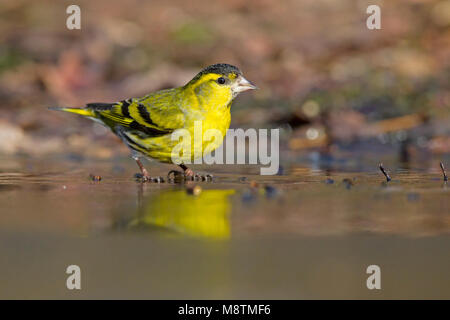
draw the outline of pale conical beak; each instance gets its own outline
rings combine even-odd
[[[243,91],[258,89],[258,87],[254,85],[254,84],[243,77],[241,76],[239,80],[237,81],[237,85],[235,89],[235,92],[245,92]]]

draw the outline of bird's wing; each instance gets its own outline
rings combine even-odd
[[[88,104],[87,108],[94,110],[99,118],[108,125],[113,128],[118,125],[133,130],[141,131],[149,136],[159,136],[164,135],[184,126],[185,119],[184,115],[170,90],[165,91],[149,95],[143,98],[129,99],[114,104],[94,103]]]

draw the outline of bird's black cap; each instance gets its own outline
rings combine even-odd
[[[212,73],[223,75],[225,76],[231,73],[235,73],[237,75],[242,75],[242,72],[236,67],[232,65],[223,63],[221,63],[217,64],[211,65],[205,68],[196,75],[191,81],[195,81],[201,77],[202,75]]]
[[[241,72],[237,67],[233,66],[234,65],[219,63],[221,64],[216,64],[209,66],[205,68],[200,72],[201,74],[214,73],[224,75],[231,73],[241,74]]]

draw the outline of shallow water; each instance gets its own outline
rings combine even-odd
[[[267,177],[259,176],[257,167],[213,167],[210,171],[215,173],[215,181],[180,184],[138,183],[131,177],[136,170],[131,161],[105,162],[78,162],[61,159],[34,161],[17,158],[2,158],[0,169],[0,268],[1,298],[286,298],[450,298],[450,224],[449,189],[443,182],[439,168],[393,169],[391,182],[387,184],[376,166],[368,165],[369,170],[361,171],[362,167],[334,170],[311,169],[312,165],[288,166],[285,175]],[[82,291],[66,290],[66,267],[72,264],[80,265],[82,272]],[[372,264],[380,265],[382,275],[382,290],[368,290],[366,286],[366,267]],[[155,165],[152,174],[165,175],[171,166]],[[189,193],[193,185],[200,185],[203,191],[197,196]],[[102,180],[96,183],[89,178],[90,173],[102,176]]]

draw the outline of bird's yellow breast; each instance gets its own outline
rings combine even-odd
[[[169,134],[163,136],[143,138],[132,134],[127,134],[131,139],[139,143],[142,149],[138,150],[144,154],[161,162],[171,163],[175,159],[184,163],[190,163],[206,154],[211,152],[221,145],[229,127],[231,119],[230,108],[233,97],[231,90],[227,87],[222,88],[215,85],[210,75],[205,75],[196,82],[183,87],[168,91],[166,96],[160,97],[150,96],[146,98],[151,100],[152,105],[161,104],[164,106],[175,104],[174,108],[180,110],[180,114],[184,118],[182,127]],[[140,119],[137,113],[135,118]],[[145,119],[141,119],[143,123]]]
[[[145,146],[147,150],[146,155],[159,161],[169,163],[173,162],[174,158],[180,159],[184,163],[193,163],[195,159],[201,158],[205,154],[210,153],[221,145],[231,122],[230,103],[228,105],[218,106],[215,108],[191,108],[186,115],[184,127],[176,130],[172,134],[168,134],[160,137],[151,138],[140,140],[140,143]]]
[[[221,145],[228,129],[230,125],[231,117],[229,107],[226,106],[217,110],[210,110],[196,115],[188,118],[183,129],[178,130],[186,130],[190,139],[185,139],[185,136],[179,139],[172,139],[177,134],[176,130],[173,135],[162,137],[166,141],[161,141],[165,147],[168,154],[164,152],[160,153],[150,153],[149,156],[164,162],[172,162],[173,157],[181,156],[182,163],[192,163],[196,159],[200,158],[205,154],[210,153]],[[190,149],[190,152],[185,153],[183,152]],[[179,152],[180,148],[184,151]]]

